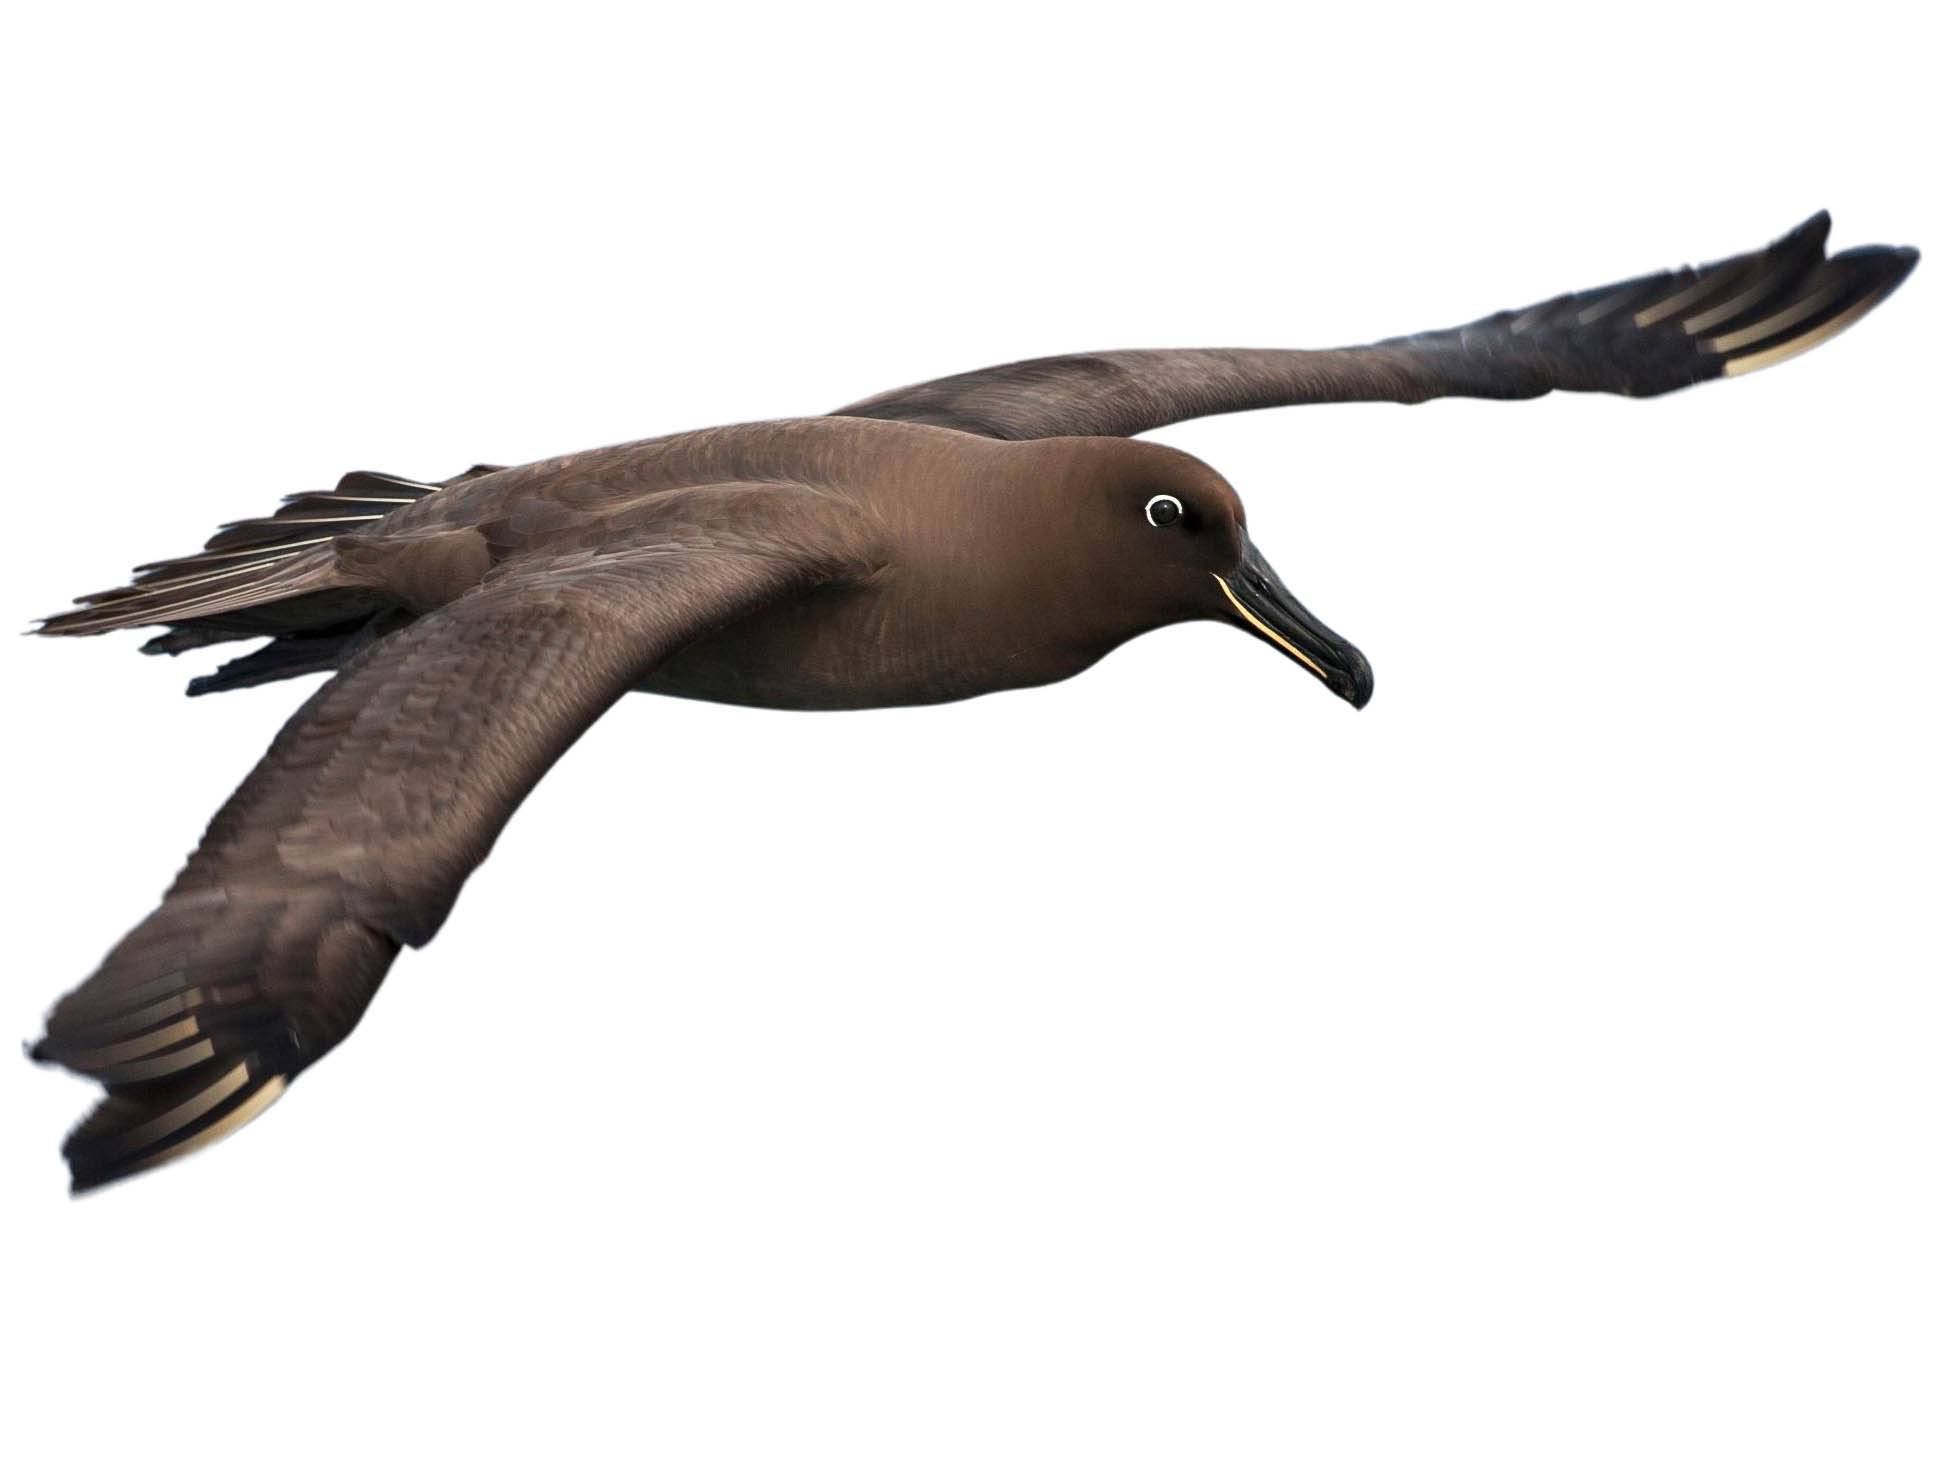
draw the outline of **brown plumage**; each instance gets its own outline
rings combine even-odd
[[[191,684],[195,693],[332,670],[217,817],[160,906],[54,1009],[34,1055],[99,1079],[109,1094],[64,1146],[78,1190],[152,1166],[239,1127],[352,1030],[400,947],[429,941],[517,803],[585,728],[629,689],[773,707],[854,708],[947,700],[1072,676],[1130,637],[1178,621],[1218,618],[1265,637],[1358,707],[1371,690],[1363,656],[1304,610],[1247,540],[1239,498],[1217,473],[1184,454],[1128,435],[1193,416],[1298,402],[1530,396],[1558,388],[1650,395],[1783,360],[1837,333],[1891,292],[1914,264],[1913,251],[1875,247],[1825,257],[1822,214],[1764,252],[1574,295],[1460,328],[1337,351],[1125,351],[1018,363],[894,391],[825,417],[710,429],[511,468],[478,467],[439,484],[351,473],[332,492],[295,494],[273,517],[227,526],[197,555],[141,567],[132,585],[93,596],[39,628],[52,636],[160,625],[147,650],[170,652],[265,635],[268,645]]]

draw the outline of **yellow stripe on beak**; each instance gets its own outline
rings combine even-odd
[[[1253,613],[1238,597],[1224,577],[1215,573],[1214,578],[1231,605],[1250,625],[1301,663],[1326,683],[1329,679],[1323,667]]]

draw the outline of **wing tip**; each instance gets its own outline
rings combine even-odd
[[[91,1190],[183,1156],[228,1135],[254,1119],[284,1093],[294,1077],[343,1039],[359,1020],[398,951],[398,941],[360,921],[333,892],[304,884],[296,888],[212,884],[177,889],[108,956],[95,974],[56,1003],[28,1056],[94,1081],[105,1090],[61,1145],[74,1192]]]
[[[1722,361],[1720,375],[1735,378],[1771,367],[1804,354],[1847,330],[1892,295],[1907,279],[1919,263],[1920,250],[1913,246],[1868,245],[1837,252],[1824,261],[1825,266],[1849,270],[1848,282],[1832,302],[1787,336],[1779,334],[1745,343],[1749,348]]]
[[[83,1195],[196,1152],[244,1127],[280,1099],[289,1086],[287,1075],[276,1072],[257,1074],[251,1060],[238,1060],[213,1077],[204,1072],[198,1088],[179,1101],[180,1087],[145,1099],[140,1090],[114,1089],[71,1133],[61,1149],[69,1169],[69,1194]]]
[[[1812,242],[1821,243],[1827,241],[1833,222],[1832,216],[1828,208],[1819,208],[1789,232],[1785,237],[1786,241]]]

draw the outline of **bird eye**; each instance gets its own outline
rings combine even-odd
[[[1166,527],[1180,520],[1184,513],[1183,505],[1177,498],[1166,494],[1159,494],[1150,499],[1145,506],[1145,515],[1149,524],[1155,527]]]

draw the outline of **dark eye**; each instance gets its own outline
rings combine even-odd
[[[1149,524],[1155,527],[1167,527],[1179,521],[1184,515],[1183,505],[1177,498],[1166,494],[1159,494],[1150,499],[1145,506],[1145,515]]]

